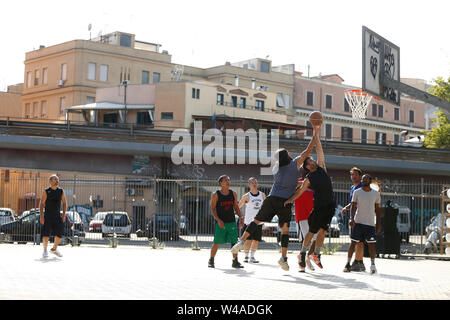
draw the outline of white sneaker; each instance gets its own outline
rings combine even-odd
[[[373,274],[377,273],[377,271],[375,265],[371,265],[370,269],[370,273]]]
[[[289,266],[286,260],[285,262],[282,256],[278,262],[281,267],[284,271],[289,271]]]
[[[243,243],[240,239],[231,249],[231,251],[233,254],[237,254],[243,247]]]
[[[57,249],[55,250],[51,249],[50,251],[53,255],[54,254],[59,257],[62,257],[62,255]]]
[[[254,258],[256,257],[250,257],[250,261],[248,262],[253,263],[259,263],[259,261]]]
[[[306,257],[306,264],[309,270],[314,271],[315,269],[312,264],[310,260],[310,256],[308,254]]]
[[[48,252],[46,251],[44,251],[42,255],[43,258],[48,258]]]

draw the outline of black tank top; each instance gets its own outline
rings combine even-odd
[[[218,199],[216,207],[216,211],[219,218],[225,223],[235,222],[234,203],[235,202],[233,190],[229,189],[229,191],[228,195],[223,195],[219,190],[216,192],[218,196]]]
[[[317,170],[308,174],[307,177],[309,180],[311,185],[310,187],[314,192],[314,208],[318,208],[330,205],[334,202],[334,197],[333,192],[332,183],[330,178],[324,169],[318,166]]]
[[[47,195],[47,199],[45,203],[45,215],[55,217],[60,215],[61,206],[61,202],[63,191],[60,187],[54,190],[50,187],[45,190],[45,191]]]

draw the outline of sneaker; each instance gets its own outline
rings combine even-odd
[[[258,263],[260,262],[253,257],[251,257],[249,262],[252,263]]]
[[[350,270],[353,272],[362,272],[366,269],[365,268],[363,264],[363,263],[356,261],[355,260],[351,266]],[[364,270],[363,269],[364,267]]]
[[[370,273],[373,274],[377,273],[377,271],[375,265],[371,265],[370,269]]]
[[[59,257],[62,257],[62,254],[56,249],[51,249],[50,252],[55,255]]]
[[[344,268],[343,272],[350,272],[352,267],[348,261]]]
[[[232,267],[235,268],[244,268],[244,266],[243,266],[239,263],[237,259],[234,259],[232,263]]]
[[[210,258],[208,262],[208,267],[211,268],[215,268],[214,259],[215,258]]]
[[[246,256],[243,261],[244,263],[248,263],[249,262],[249,258],[250,257]]]
[[[306,263],[305,261],[306,257],[306,253],[305,252],[301,252],[298,257],[299,259],[299,263],[300,271],[298,272],[305,272]]]
[[[366,270],[365,266],[363,262],[360,263],[361,272],[365,272]]]
[[[323,267],[321,263],[321,259],[320,261],[321,255],[319,254],[313,254],[310,256],[315,264],[321,269],[323,269]]]
[[[231,248],[231,252],[234,254],[236,254],[243,248],[243,244],[241,240],[240,240]]]
[[[46,251],[44,251],[42,255],[43,258],[48,258],[48,252]]]
[[[284,259],[282,256],[278,262],[283,270],[288,271],[289,271],[289,266],[287,262],[287,258]]]
[[[315,269],[312,264],[310,260],[311,258],[310,256],[306,256],[306,264],[309,269],[309,270],[314,271]]]

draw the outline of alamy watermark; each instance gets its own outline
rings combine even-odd
[[[225,164],[229,165],[238,164],[247,164],[267,166],[260,169],[260,175],[272,175],[275,164],[277,159],[273,156],[279,148],[279,131],[271,128],[270,133],[265,129],[259,129],[258,132],[254,129],[231,129],[221,130],[213,128],[209,129],[203,132],[202,121],[194,121],[194,132],[193,137],[187,129],[175,129],[170,138],[172,142],[180,142],[172,148],[171,157],[172,161],[175,165],[188,164],[205,164],[209,165],[218,164]],[[205,142],[210,144],[203,147]]]

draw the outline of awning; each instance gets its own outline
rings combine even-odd
[[[107,102],[97,102],[99,103],[94,103],[83,105],[74,106],[66,108],[66,112],[78,112],[94,110],[118,110],[116,111],[123,110],[154,110],[154,105],[134,104],[127,104],[127,105],[115,103]]]

